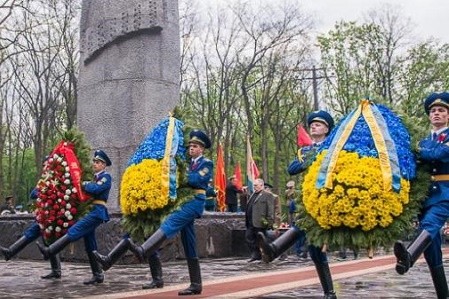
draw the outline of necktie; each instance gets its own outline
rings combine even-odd
[[[436,141],[437,140],[438,134],[434,132],[432,135],[432,140]]]

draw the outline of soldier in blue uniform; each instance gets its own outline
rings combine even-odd
[[[308,119],[309,132],[313,142],[312,145],[303,147],[298,151],[298,155],[288,167],[288,171],[290,175],[296,175],[306,170],[308,166],[304,159],[304,155],[312,154],[318,148],[328,135],[334,126],[334,120],[328,112],[320,110],[309,114]],[[279,256],[297,242],[298,238],[304,237],[304,233],[298,227],[294,226],[271,243],[266,239],[265,235],[260,233],[258,236],[259,240],[259,246],[262,253],[262,259],[266,262],[270,262]],[[327,254],[320,247],[309,245],[309,254],[315,265],[324,293],[324,298],[329,299],[335,299],[336,295],[333,288],[333,283],[328,263]]]
[[[37,239],[41,236],[41,230],[38,223],[36,221],[24,231],[22,236],[18,240],[8,247],[4,247],[0,246],[0,250],[7,262],[9,260],[22,250],[29,244]],[[50,257],[51,271],[50,273],[40,277],[43,279],[61,279],[61,270],[60,259],[59,255],[54,255]],[[34,188],[31,193],[30,197],[35,200],[38,198],[38,189]]]
[[[424,139],[419,144],[419,149],[418,157],[421,162],[429,165],[432,176],[432,180],[428,196],[425,200],[419,216],[418,236],[406,247],[401,241],[396,242],[394,246],[394,252],[397,259],[396,270],[398,274],[405,274],[413,265],[423,252],[429,268],[438,298],[447,298],[449,294],[442,258],[440,230],[443,226],[449,217],[449,130],[448,126],[449,116],[449,92],[433,93],[428,96],[423,104],[431,124],[431,134]]]
[[[89,213],[79,220],[71,227],[66,234],[47,247],[37,244],[45,259],[48,259],[59,252],[70,243],[75,241],[83,237],[87,254],[93,275],[91,279],[83,282],[85,285],[103,283],[104,279],[104,275],[102,270],[95,258],[93,251],[98,249],[95,236],[95,229],[102,223],[109,221],[108,211],[106,205],[111,187],[112,179],[111,175],[105,171],[105,168],[112,165],[111,161],[105,152],[101,150],[95,151],[93,159],[94,181],[90,182],[83,182],[82,187],[86,193],[90,195],[93,199],[91,209]]]
[[[205,149],[211,148],[211,141],[205,133],[199,130],[195,130],[190,133],[190,137],[188,150],[191,160],[188,172],[188,184],[193,190],[195,194],[192,198],[187,201],[178,209],[168,215],[157,231],[140,246],[133,245],[132,252],[136,254],[140,260],[144,260],[148,256],[154,253],[166,239],[172,239],[179,231],[181,234],[181,238],[188,265],[189,274],[191,283],[188,288],[179,292],[178,295],[189,295],[200,294],[202,291],[202,284],[200,268],[196,245],[196,238],[194,228],[194,220],[201,217],[204,211],[204,208],[208,184],[213,174],[213,162],[203,156]]]

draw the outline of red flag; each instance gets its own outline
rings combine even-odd
[[[297,144],[299,147],[308,146],[312,145],[313,143],[310,136],[309,135],[300,123],[297,126]]]
[[[239,161],[235,167],[234,171],[234,175],[236,179],[236,187],[240,190],[242,190],[243,185],[242,180],[241,168],[239,163]]]
[[[225,211],[225,205],[226,207],[225,200],[226,178],[224,163],[223,150],[221,144],[219,144],[217,148],[217,159],[215,176],[214,185],[217,191],[217,196],[216,194],[218,208],[221,212]]]

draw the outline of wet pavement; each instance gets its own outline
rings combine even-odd
[[[108,294],[118,294],[115,298],[124,298],[128,296],[126,292],[135,292],[142,294],[141,285],[149,280],[149,267],[143,264],[123,265],[117,265],[106,272],[104,283],[94,286],[86,286],[82,284],[83,280],[90,278],[90,268],[88,264],[62,262],[62,278],[57,280],[44,280],[39,277],[49,272],[49,262],[37,260],[33,261],[16,259],[11,261],[0,261],[0,298],[68,298],[93,297],[97,298],[108,297]],[[374,273],[363,273],[349,277],[334,275],[334,286],[339,298],[436,298],[429,272],[425,263],[422,259],[404,276],[397,275],[394,269],[394,264],[385,269],[380,269]],[[203,283],[214,280],[229,279],[247,275],[289,270],[314,266],[310,259],[302,260],[290,254],[286,260],[276,260],[268,265],[262,262],[247,263],[246,259],[238,258],[210,259],[201,259],[201,266],[203,278]],[[163,262],[165,289],[181,284],[188,285],[189,281],[187,266],[184,260]],[[290,290],[285,290],[259,296],[252,296],[248,294],[248,298],[317,298],[322,297],[322,290],[319,284],[313,284],[309,283]],[[348,253],[348,261],[339,261],[336,256],[330,254],[331,270],[333,265],[345,263],[349,266],[356,264]],[[449,273],[449,255],[445,255],[444,261],[446,273]],[[362,252],[358,260],[367,259],[366,255]],[[232,283],[230,283],[229,293],[232,293]],[[379,253],[385,256],[389,254]],[[203,289],[207,288],[206,284]]]

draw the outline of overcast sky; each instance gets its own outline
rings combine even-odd
[[[320,34],[328,31],[333,28],[335,23],[340,20],[349,21],[362,21],[365,14],[372,9],[378,9],[387,4],[396,7],[399,11],[399,15],[405,18],[409,17],[414,29],[413,34],[420,40],[425,40],[431,37],[437,38],[440,42],[449,43],[449,0],[346,0],[299,0],[300,5],[305,9],[306,14],[312,15],[316,23],[316,27]],[[209,0],[196,0],[205,5],[210,5],[215,2],[231,3],[239,0]],[[257,2],[262,0],[247,0]],[[263,0],[266,1],[275,1],[273,0]]]
[[[397,6],[400,11],[400,15],[404,17],[409,17],[415,26],[414,31],[415,35],[421,39],[425,39],[432,36],[445,43],[449,43],[449,18],[448,14],[449,8],[449,0],[395,0],[391,1],[379,0],[304,0],[300,2],[307,12],[311,13],[316,21],[318,30],[325,32],[333,28],[334,24],[339,20],[352,21],[362,20],[364,15],[368,10],[378,8],[387,3]]]

